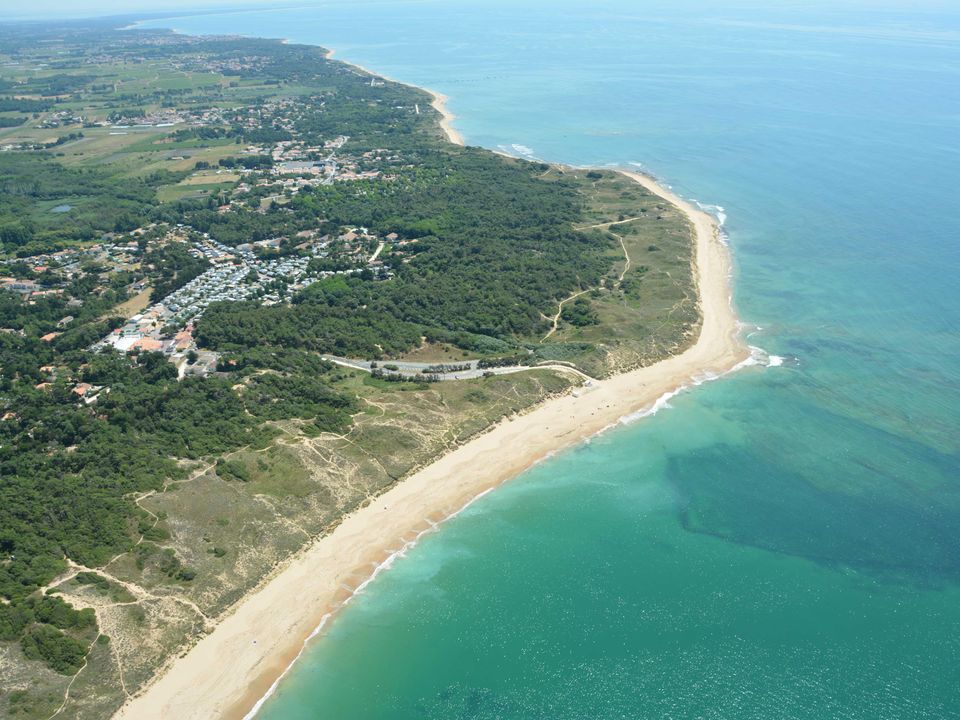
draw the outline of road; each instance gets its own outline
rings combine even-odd
[[[455,362],[447,365],[468,366],[468,369],[436,374],[440,381],[472,379],[482,377],[487,373],[502,375],[538,369],[551,369],[576,375],[588,385],[598,383],[596,379],[569,365],[557,363],[550,363],[533,366],[516,365],[492,368],[478,368],[478,359]],[[384,371],[387,372],[398,372],[404,375],[417,376],[425,376],[424,370],[439,365],[435,363],[414,362],[387,360],[377,362],[377,367],[382,370],[387,365],[398,367],[396,371]],[[369,372],[374,369],[371,360],[353,359],[323,354],[323,359],[342,366]]]

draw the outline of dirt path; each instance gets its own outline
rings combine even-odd
[[[557,331],[559,320],[562,314],[563,306],[568,302],[590,291],[595,288],[587,288],[587,289],[579,291],[559,302],[557,313],[551,318],[551,328],[547,333],[540,341],[541,344]]]
[[[617,280],[617,287],[621,284],[626,274],[630,269],[632,262],[626,247],[622,236],[616,233],[611,232],[618,240],[620,242],[625,258],[625,264],[623,270]]]
[[[640,219],[644,216],[636,216],[619,220],[596,224],[591,225],[579,226],[574,227],[573,229],[578,231],[590,229],[605,229],[615,225],[629,223]]]
[[[559,303],[557,313],[551,318],[544,316],[551,321],[551,328],[547,333],[540,341],[541,344],[547,340],[557,331],[559,320],[562,314],[563,306],[568,302],[595,288],[589,288],[575,293],[563,300]],[[610,231],[612,235],[617,238],[621,246],[625,260],[625,265],[617,280],[617,285],[621,284],[632,263],[623,238],[623,237],[615,232]],[[595,229],[605,229],[609,230],[612,226],[632,222],[641,218],[639,217],[633,217],[620,220],[592,225],[575,227],[574,230]]]

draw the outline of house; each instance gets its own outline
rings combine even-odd
[[[88,383],[78,383],[72,388],[72,392],[82,398],[88,396],[86,395],[93,390],[93,386]]]
[[[163,346],[161,341],[150,337],[144,337],[135,341],[129,348],[131,350],[137,349],[146,352],[157,352],[162,351]]]
[[[174,338],[176,351],[182,351],[187,350],[193,345],[193,339],[191,331],[191,326],[189,326],[176,334]]]

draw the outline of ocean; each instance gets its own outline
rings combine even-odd
[[[242,33],[335,47],[337,57],[446,94],[466,142],[551,161],[642,168],[723,216],[735,263],[734,294],[748,342],[778,359],[677,395],[657,415],[622,426],[549,460],[479,500],[393,563],[315,638],[257,716],[264,720],[347,719],[862,719],[960,718],[960,214],[960,8],[954,2],[861,0],[826,2],[563,0],[351,0],[308,7],[189,16],[149,23],[190,33]]]

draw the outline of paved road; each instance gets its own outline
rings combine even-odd
[[[441,381],[471,379],[481,377],[486,373],[500,375],[528,371],[532,369],[552,369],[575,374],[581,378],[588,384],[594,384],[598,381],[573,367],[561,364],[553,363],[534,366],[508,366],[493,368],[478,368],[478,360],[474,359],[449,364],[447,365],[469,366],[469,369],[436,374]],[[424,370],[438,365],[434,363],[412,362],[390,360],[377,362],[378,369],[384,369],[385,364],[398,367],[397,372],[407,375],[424,375]],[[372,364],[370,360],[352,359],[329,355],[322,355],[324,359],[339,365],[369,372],[373,370]]]

